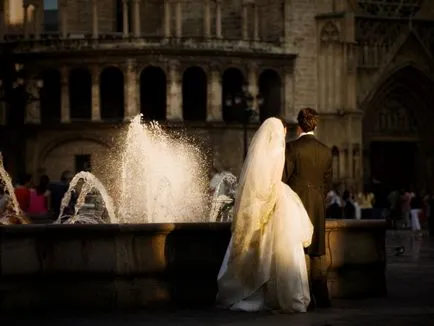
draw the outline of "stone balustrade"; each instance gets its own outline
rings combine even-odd
[[[96,309],[135,308],[171,305],[193,307],[213,306],[217,289],[216,277],[230,237],[230,225],[222,223],[178,224],[106,225],[33,225],[0,227],[0,311],[49,308]],[[384,295],[386,291],[385,274],[385,223],[377,221],[340,220],[327,222],[327,256],[330,292],[333,297],[352,297]]]
[[[75,49],[76,50],[132,50],[136,49],[141,51],[146,50],[153,50],[157,49],[162,51],[167,50],[177,51],[182,50],[188,50],[196,52],[207,51],[230,52],[247,54],[274,55],[281,55],[289,58],[294,58],[297,54],[296,48],[284,47],[274,42],[270,42],[259,40],[226,39],[218,38],[188,37],[125,37],[120,33],[113,33],[101,34],[96,39],[92,37],[92,34],[68,34],[66,38],[57,33],[47,33],[41,34],[39,38],[30,37],[26,40],[23,34],[6,34],[2,42],[9,43],[14,43],[14,53],[28,53],[35,52],[40,53]]]

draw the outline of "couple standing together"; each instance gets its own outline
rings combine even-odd
[[[298,124],[298,138],[286,144],[286,124],[278,118],[269,118],[261,126],[252,140],[241,174],[235,203],[232,227],[232,236],[218,276],[218,303],[232,310],[255,311],[270,309],[285,312],[306,312],[309,307],[326,307],[330,306],[324,262],[325,248],[325,195],[331,184],[332,157],[330,149],[315,138],[314,133],[318,123],[318,113],[309,107],[300,111],[297,118]],[[309,256],[310,269],[306,266],[305,251]]]

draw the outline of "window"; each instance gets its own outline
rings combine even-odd
[[[75,158],[75,168],[76,172],[85,171],[91,171],[91,156],[90,154],[86,154],[84,155],[76,155]]]
[[[44,32],[58,32],[59,30],[58,0],[44,0]]]

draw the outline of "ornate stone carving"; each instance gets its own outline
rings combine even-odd
[[[428,24],[417,24],[414,26],[414,30],[417,35],[422,43],[431,54],[433,57],[434,55],[434,27],[432,24],[426,25]]]
[[[394,43],[398,37],[402,34],[404,30],[408,30],[408,22],[406,21],[375,20],[371,19],[356,19],[356,40],[360,43],[377,44],[381,44],[390,45]]]
[[[356,38],[358,45],[358,62],[359,66],[379,67],[383,64],[384,59],[397,43],[401,36],[409,32],[408,22],[400,21],[364,19],[356,19]]]
[[[321,44],[322,43],[327,43],[338,42],[340,34],[338,29],[334,23],[330,21],[325,24],[321,30],[320,37]]]
[[[377,112],[377,118],[375,122],[374,132],[378,134],[387,135],[394,135],[409,136],[417,134],[417,127],[414,119],[411,115],[407,108],[401,104],[397,102],[391,102]]]
[[[358,11],[362,13],[362,14],[381,17],[409,17],[413,16],[420,10],[422,5],[425,0],[358,0],[357,3]]]

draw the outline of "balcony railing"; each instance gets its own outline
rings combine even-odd
[[[14,44],[14,48],[16,52],[46,52],[68,50],[98,50],[121,49],[146,49],[150,50],[155,49],[165,49],[207,51],[222,51],[277,54],[294,54],[294,51],[286,46],[281,42],[274,42],[250,40],[230,39],[195,37],[180,37],[182,38],[160,36],[126,37],[121,33],[109,33],[99,34],[97,38],[93,38],[92,34],[88,33],[70,33],[64,38],[58,33],[41,33],[37,39],[32,33],[25,38],[23,34],[6,34],[2,43]]]

